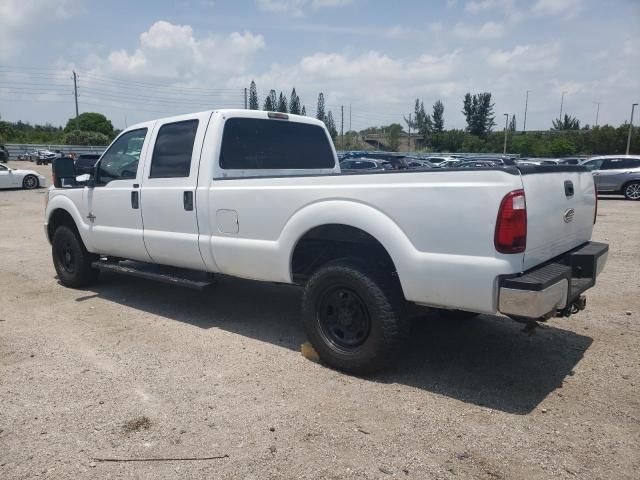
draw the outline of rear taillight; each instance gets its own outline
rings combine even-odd
[[[507,254],[520,253],[524,252],[526,247],[527,226],[526,203],[524,190],[520,189],[508,193],[502,200],[498,214],[496,223],[494,241],[495,247],[498,252]]]

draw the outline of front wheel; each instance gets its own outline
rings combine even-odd
[[[625,197],[630,200],[634,200],[636,201],[640,200],[640,181],[635,181],[627,184],[624,188],[623,193]]]
[[[391,278],[390,274],[375,271],[348,260],[337,260],[324,266],[314,273],[307,283],[303,297],[303,321],[308,338],[322,360],[332,367],[353,374],[369,374],[381,369],[391,362],[404,334],[404,324],[401,313],[402,297],[399,285]]]
[[[57,228],[54,234],[52,244],[52,253],[54,265],[60,281],[64,286],[75,288],[81,288],[96,282],[98,278],[99,271],[91,266],[92,261],[96,260],[97,256],[88,252],[84,246],[77,232],[66,226],[62,226]]]
[[[23,188],[28,190],[38,188],[39,184],[38,178],[33,175],[28,175],[24,177],[22,184]]]

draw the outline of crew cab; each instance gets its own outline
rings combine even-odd
[[[303,287],[302,318],[310,343],[329,366],[362,375],[387,366],[406,331],[405,307],[408,302],[435,308],[456,316],[498,314],[529,322],[575,313],[585,307],[583,292],[593,286],[607,259],[608,245],[590,241],[597,208],[593,177],[583,166],[498,166],[490,168],[450,168],[343,173],[324,123],[308,117],[250,110],[215,110],[142,123],[125,129],[100,157],[93,174],[80,175],[64,188],[57,179],[46,197],[45,232],[52,245],[53,262],[61,284],[77,289],[97,281],[102,270],[205,289],[218,274]],[[54,176],[73,175],[58,171]]]

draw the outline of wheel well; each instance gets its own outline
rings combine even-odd
[[[628,185],[634,183],[640,183],[640,179],[631,179],[633,180],[629,180],[622,185],[621,192],[624,192]]]
[[[65,225],[77,232],[77,227],[73,218],[70,213],[63,209],[56,209],[51,215],[48,222],[47,227],[47,232],[50,242],[53,241],[53,236],[57,228],[61,226]]]
[[[378,269],[397,277],[395,266],[390,256],[382,244],[367,232],[352,226],[341,224],[327,224],[309,230],[297,243],[294,249],[291,262],[291,272],[294,283],[304,284],[315,271],[328,262],[340,258],[355,258],[364,262],[369,266],[374,266]]]

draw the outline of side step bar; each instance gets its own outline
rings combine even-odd
[[[205,272],[158,265],[141,262],[129,261],[123,261],[117,262],[100,260],[92,263],[92,267],[104,271],[156,281],[171,285],[189,288],[197,290],[203,290],[215,283],[212,274]]]

